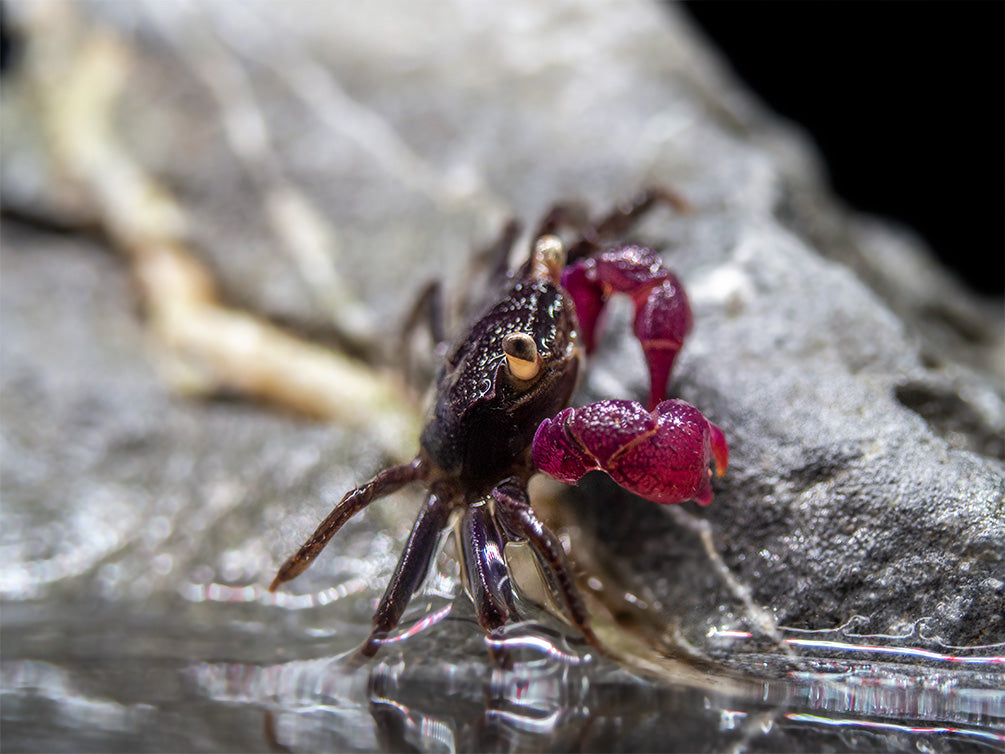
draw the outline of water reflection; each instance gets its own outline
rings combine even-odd
[[[914,631],[898,636],[863,635],[848,626],[830,632],[781,630],[793,653],[782,653],[755,636],[717,631],[706,644],[745,670],[746,681],[710,665],[700,671],[667,663],[644,677],[595,652],[579,634],[542,613],[487,640],[468,601],[437,596],[423,598],[373,660],[362,659],[349,643],[366,638],[365,628],[337,619],[347,611],[283,610],[290,622],[268,621],[276,607],[235,589],[207,591],[206,600],[179,600],[175,610],[122,622],[120,612],[87,614],[85,603],[67,606],[72,628],[23,605],[6,604],[0,694],[5,722],[0,729],[0,750],[141,750],[158,740],[161,750],[422,751],[793,751],[822,750],[1001,751],[1005,745],[1005,677],[1002,647],[950,648]],[[227,610],[227,622],[215,611],[211,630],[196,631],[209,610]],[[503,653],[511,663],[502,667],[489,659]],[[369,616],[372,606],[360,603],[357,614]]]
[[[810,652],[809,656],[847,656],[856,655],[889,658],[893,661],[943,663],[954,663],[979,667],[1001,667],[1005,673],[1005,643],[965,647],[951,646],[925,636],[922,630],[923,620],[916,622],[910,631],[898,635],[884,634],[866,634],[854,632],[855,620],[835,629],[798,629],[781,626],[778,630],[783,645]],[[755,635],[749,631],[733,630],[712,630],[707,637],[713,646],[718,644],[720,650],[725,646],[732,652],[745,652],[754,644]]]
[[[505,633],[491,640],[481,637],[481,629],[467,619],[449,621],[445,632],[454,635],[457,654],[452,660],[425,654],[402,640],[421,638],[420,632],[446,619],[450,606],[432,611],[387,641],[376,661],[363,661],[355,651],[326,659],[295,661],[269,666],[203,663],[188,671],[201,692],[218,701],[260,704],[272,717],[268,724],[278,749],[334,748],[351,751],[384,750],[457,751],[494,742],[493,746],[550,749],[560,732],[580,729],[592,713],[591,693],[600,678],[618,675],[630,678],[609,662],[601,663],[588,652],[569,647],[564,637],[544,634],[542,627],[524,624],[507,626]],[[508,669],[491,664],[483,648],[481,655],[470,651],[478,636],[491,651],[506,655],[512,664]],[[369,719],[365,724],[360,716],[365,711]]]
[[[269,666],[203,663],[188,670],[199,692],[218,702],[256,704],[268,718],[274,747],[281,750],[414,751],[447,752],[471,750],[530,751],[580,750],[587,751],[761,750],[788,751],[827,748],[840,750],[913,749],[924,751],[1000,750],[1005,741],[1005,699],[999,667],[943,674],[900,664],[864,662],[835,671],[793,670],[780,679],[750,683],[710,676],[706,685],[641,678],[540,626],[518,624],[499,640],[513,661],[511,667],[494,666],[474,645],[488,642],[475,622],[442,614],[442,609],[428,614],[436,617],[433,631],[404,630],[411,639],[384,646],[376,661],[362,662],[354,652],[323,659],[293,661]],[[452,656],[442,657],[444,646],[455,648]]]
[[[780,680],[766,681],[764,698],[786,708],[785,720],[814,727],[861,731],[908,738],[993,744],[996,749],[1005,743],[1005,644],[964,647],[949,646],[925,634],[922,619],[901,634],[872,634],[856,632],[856,625],[866,619],[853,619],[836,629],[810,630],[779,627],[783,644],[799,651],[798,666],[788,668]],[[727,651],[737,664],[769,671],[792,663],[789,659],[761,648],[752,633],[741,631],[712,631],[708,641],[720,652]]]
[[[4,663],[0,686],[3,692],[5,715],[12,713],[11,706],[17,707],[24,701],[37,701],[39,696],[60,707],[60,716],[68,728],[77,725],[109,733],[115,733],[140,728],[151,716],[154,708],[145,704],[123,704],[111,698],[92,695],[77,687],[75,680],[68,672],[51,663],[40,661]]]
[[[871,720],[826,717],[802,713],[788,713],[787,719],[798,722],[804,722],[819,726],[819,725],[874,730],[890,731],[917,735],[921,734],[928,735],[949,736],[963,740],[969,739],[975,742],[987,742],[991,744],[998,744],[1005,743],[1005,735],[992,731],[984,731],[977,729],[970,729],[947,726],[914,726]]]

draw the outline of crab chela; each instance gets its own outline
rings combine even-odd
[[[539,471],[571,485],[593,469],[608,473],[623,488],[655,503],[670,504],[693,500],[704,506],[712,501],[711,465],[720,476],[728,464],[728,446],[723,432],[688,402],[664,399],[673,362],[692,326],[692,313],[682,284],[652,249],[629,243],[612,244],[655,204],[684,208],[683,200],[665,188],[646,190],[632,203],[591,224],[569,204],[554,207],[538,227],[529,257],[517,270],[508,271],[505,261],[517,231],[512,223],[496,245],[496,297],[446,350],[415,460],[382,471],[371,480],[345,494],[308,540],[279,569],[270,591],[299,575],[310,565],[342,525],[370,503],[415,482],[428,490],[388,587],[374,614],[372,633],[360,651],[372,656],[397,626],[412,595],[423,585],[442,532],[457,520],[461,571],[481,625],[491,638],[505,623],[519,619],[505,551],[508,543],[527,543],[546,583],[567,618],[593,646],[600,648],[560,541],[535,514],[528,496],[528,480]],[[634,333],[641,344],[651,379],[648,407],[631,400],[605,400],[574,408],[569,407],[584,358],[596,346],[599,322],[609,296],[624,293],[634,302]],[[567,247],[559,236],[572,235]]]

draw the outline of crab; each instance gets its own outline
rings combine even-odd
[[[442,534],[457,517],[461,569],[480,624],[490,639],[519,616],[505,553],[507,543],[528,544],[543,578],[568,620],[592,646],[601,649],[560,541],[532,510],[527,483],[538,470],[570,485],[592,470],[605,472],[626,490],[657,503],[712,502],[711,465],[722,476],[728,464],[728,444],[722,431],[686,401],[664,399],[672,366],[692,325],[692,315],[683,286],[652,249],[629,243],[604,245],[626,233],[651,207],[663,203],[683,210],[686,202],[666,188],[653,188],[596,223],[587,223],[571,205],[556,205],[539,225],[529,258],[515,271],[507,272],[505,263],[518,229],[511,223],[496,246],[500,284],[498,296],[447,350],[415,459],[382,471],[365,484],[347,492],[297,552],[283,563],[270,587],[270,592],[302,573],[348,520],[374,501],[416,482],[428,491],[390,581],[373,617],[373,629],[360,652],[373,656],[397,626],[411,598],[423,584]],[[569,406],[585,355],[594,350],[605,303],[614,292],[629,295],[635,306],[634,332],[642,346],[650,377],[648,407],[632,400],[604,400],[575,408]],[[558,234],[564,230],[576,234],[567,250]]]

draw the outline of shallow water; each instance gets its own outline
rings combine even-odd
[[[512,626],[492,649],[506,660],[493,664],[467,600],[432,596],[418,601],[401,631],[370,661],[355,654],[355,642],[365,635],[364,624],[328,635],[305,628],[293,610],[271,608],[273,623],[260,623],[262,604],[236,601],[210,603],[184,600],[158,614],[131,613],[109,606],[66,605],[67,611],[16,603],[5,604],[2,686],[4,751],[260,751],[264,750],[413,751],[808,751],[999,751],[1005,744],[1005,646],[953,654],[912,647],[921,637],[888,637],[885,645],[844,632],[785,633],[801,659],[765,650],[743,636],[713,636],[715,642],[729,642],[744,672],[694,668],[670,661],[650,673],[627,670],[546,621]],[[227,618],[214,625],[203,621],[210,615]]]

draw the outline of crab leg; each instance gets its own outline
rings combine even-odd
[[[400,347],[405,348],[410,337],[420,325],[425,323],[435,347],[446,342],[446,331],[444,323],[444,311],[442,286],[440,280],[435,280],[426,284],[420,291],[412,307],[401,328]]]
[[[489,263],[491,272],[490,283],[498,283],[505,279],[509,270],[509,255],[522,229],[520,222],[515,219],[510,219],[503,228],[497,240],[480,254],[480,258]]]
[[[692,313],[683,287],[675,275],[663,265],[658,254],[652,250],[641,246],[628,245],[612,249],[569,266],[563,271],[562,284],[569,292],[575,304],[586,353],[592,352],[596,345],[600,316],[611,293],[625,293],[632,299],[635,307],[634,332],[641,344],[650,372],[650,408],[655,407],[665,396],[668,379],[675,359],[693,325]]]
[[[518,615],[514,604],[509,572],[504,555],[504,542],[484,502],[469,507],[465,512],[459,530],[464,565],[466,569],[467,585],[478,614],[478,621],[486,631],[492,631]]]
[[[685,213],[690,211],[691,207],[690,203],[680,195],[665,186],[653,186],[644,190],[625,206],[616,208],[596,226],[596,235],[602,238],[609,238],[618,236],[628,231],[633,226],[651,209],[658,204],[662,203],[680,212]]]
[[[690,211],[690,204],[682,196],[664,186],[655,186],[642,191],[631,201],[616,208],[598,222],[590,223],[585,207],[578,203],[561,203],[553,206],[538,227],[535,238],[547,234],[555,234],[567,227],[580,235],[580,239],[568,249],[568,260],[574,261],[593,255],[600,251],[602,244],[627,232],[658,204],[663,204],[680,212]]]
[[[422,510],[414,523],[407,542],[398,562],[394,573],[373,617],[374,629],[361,651],[364,656],[371,656],[376,653],[387,634],[396,627],[411,598],[424,582],[442,532],[448,524],[450,509],[449,501],[430,492]]]
[[[710,463],[714,460],[717,474],[722,476],[728,464],[728,446],[722,431],[687,402],[675,399],[661,402],[654,411],[648,411],[639,403],[626,400],[605,400],[579,408],[566,408],[538,427],[533,444],[533,462],[538,469],[561,481],[573,484],[590,470],[604,470],[622,487],[642,497],[658,503],[669,504],[694,499],[701,505],[708,505],[713,497],[710,481]]]
[[[284,583],[294,579],[310,566],[332,537],[347,521],[373,501],[396,491],[405,485],[421,478],[424,472],[420,460],[416,459],[410,463],[392,467],[381,472],[364,485],[348,492],[332,510],[298,551],[283,563],[268,590],[273,592]]]
[[[549,585],[556,588],[566,610],[566,614],[573,624],[594,647],[600,648],[600,643],[590,627],[588,615],[561,544],[558,539],[539,519],[530,505],[526,488],[512,483],[502,483],[491,492],[496,503],[496,514],[510,534],[529,543]]]

